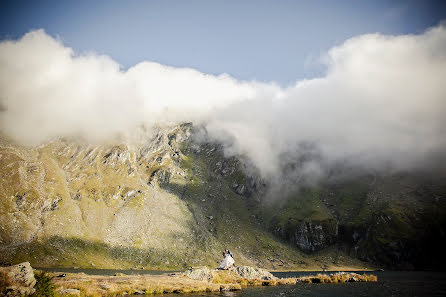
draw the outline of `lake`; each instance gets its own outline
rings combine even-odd
[[[186,296],[202,296],[253,297],[334,297],[349,296],[353,297],[384,296],[402,296],[406,297],[425,296],[446,296],[446,272],[401,272],[385,271],[383,272],[371,272],[378,275],[378,282],[374,283],[350,283],[328,284],[311,284],[299,283],[295,285],[287,286],[265,287],[257,287],[245,288],[241,291],[231,292],[225,292],[218,294],[203,293],[189,294]],[[315,272],[294,272],[292,273],[272,273],[278,277],[294,277],[311,274],[315,274]],[[170,297],[176,296],[171,294],[164,294]]]
[[[378,275],[378,282],[374,283],[351,283],[329,284],[312,284],[300,283],[295,285],[268,287],[253,287],[245,288],[240,291],[230,292],[214,293],[172,294],[162,294],[163,297],[183,296],[194,297],[196,296],[209,297],[223,296],[230,297],[315,297],[356,296],[360,297],[377,296],[413,297],[418,296],[446,296],[446,272],[435,272],[413,271],[408,272],[394,271],[380,271],[378,272],[366,272]],[[161,274],[167,271],[118,270],[52,268],[43,270],[77,273],[82,272],[90,274],[112,275],[117,272],[128,274]],[[297,277],[305,275],[314,274],[319,272],[275,272],[274,275],[278,277]]]

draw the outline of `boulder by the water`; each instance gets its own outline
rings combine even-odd
[[[29,262],[25,262],[23,263],[6,267],[0,267],[0,296],[12,296],[31,295],[35,291],[33,287],[37,283],[31,266]]]
[[[205,267],[201,267],[193,268],[192,267],[183,273],[185,275],[190,278],[196,280],[208,281],[211,277],[211,271],[209,268]]]
[[[262,280],[273,280],[277,278],[266,270],[260,268],[256,268],[248,266],[239,266],[237,267],[233,267],[227,270],[214,269],[210,269],[206,267],[201,267],[191,268],[183,273],[184,275],[192,279],[197,280],[206,281],[210,281],[219,274],[220,275],[225,271],[227,271],[227,274],[237,278],[241,278],[253,280],[253,279]]]
[[[240,277],[248,279],[272,280],[277,278],[274,276],[268,271],[264,269],[259,268],[255,268],[248,266],[239,266],[231,269],[232,270],[237,273]]]

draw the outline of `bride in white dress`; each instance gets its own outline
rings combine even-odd
[[[219,269],[225,269],[225,270],[230,268],[230,267],[234,266],[235,261],[234,261],[232,253],[228,250],[226,249],[223,253],[224,258],[221,263],[219,267]]]

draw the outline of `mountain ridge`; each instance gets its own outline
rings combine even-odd
[[[142,143],[90,145],[70,140],[56,140],[34,148],[26,148],[2,139],[0,148],[1,188],[1,222],[0,237],[1,263],[16,263],[26,260],[39,266],[166,269],[175,269],[199,265],[217,265],[221,250],[228,247],[235,252],[237,263],[254,265],[271,269],[334,269],[341,266],[361,268],[382,265],[392,268],[425,268],[413,255],[405,256],[403,252],[412,248],[417,241],[408,245],[409,239],[425,229],[416,229],[401,207],[405,205],[404,195],[414,201],[412,195],[418,187],[418,181],[407,181],[409,190],[401,192],[399,186],[391,186],[403,182],[404,178],[378,177],[373,188],[363,186],[371,183],[368,177],[361,177],[341,183],[301,186],[269,203],[264,202],[269,185],[267,180],[247,173],[242,160],[236,157],[225,157],[223,147],[216,143],[195,140],[197,128],[189,123],[176,126],[156,128]],[[438,210],[438,220],[429,224],[440,230],[444,224],[444,190],[441,178],[439,183],[427,187],[418,206],[425,209],[432,204],[432,194]],[[367,205],[380,205],[381,201],[390,201],[391,206],[379,212]],[[384,234],[379,233],[377,227],[383,219],[389,226]],[[401,236],[390,231],[396,226],[402,228]],[[440,248],[444,243],[444,236],[439,236]],[[401,256],[391,255],[400,251]]]

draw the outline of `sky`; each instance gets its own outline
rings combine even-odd
[[[239,156],[246,165],[270,180],[291,185],[299,181],[311,182],[325,178],[339,164],[367,171],[391,172],[435,168],[446,172],[446,24],[443,19],[444,10],[440,1],[311,1],[311,5],[296,1],[255,2],[205,1],[156,1],[108,2],[56,1],[0,1],[0,136],[28,146],[36,146],[61,137],[96,145],[111,142],[144,140],[159,127],[189,122],[205,130],[198,140],[215,141],[222,145],[226,156]]]
[[[342,44],[347,39],[361,34],[376,33],[395,35],[420,33],[446,18],[446,1],[415,0],[401,1],[397,0],[389,1],[376,0],[372,1],[349,0],[329,1],[263,1],[193,1],[47,1],[0,0],[0,40],[16,39],[33,29],[44,29],[49,35],[59,38],[77,54],[94,53],[108,55],[125,70],[143,61],[152,61],[169,66],[194,68],[201,72],[216,75],[226,73],[239,80],[266,82],[274,81],[282,85],[290,85],[299,80],[322,76],[327,70],[323,56],[331,47]]]

